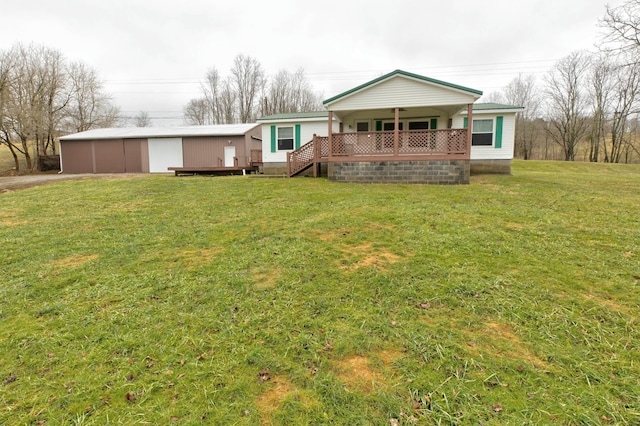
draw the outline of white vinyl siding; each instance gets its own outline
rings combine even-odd
[[[314,134],[321,136],[328,136],[328,127],[327,118],[320,118],[319,121],[290,121],[274,122],[266,121],[262,123],[262,154],[264,163],[286,163],[288,151],[281,151],[271,152],[271,142],[270,138],[271,130],[271,126],[276,126],[277,128],[288,127],[295,128],[296,123],[300,125],[300,144],[301,146],[312,140]],[[333,132],[336,133],[339,131],[339,123],[334,120],[333,127]]]
[[[394,108],[423,107],[446,105],[466,104],[473,103],[476,98],[472,95],[457,89],[446,87],[423,81],[419,81],[405,76],[397,75],[383,81],[328,104],[326,108],[333,111],[339,111]]]
[[[502,139],[502,148],[496,148],[493,146],[471,146],[471,160],[489,160],[494,159],[499,160],[503,160],[513,159],[514,151],[515,125],[515,113],[511,112],[473,112],[473,120],[491,119],[494,124],[494,134],[495,132],[495,121],[498,116],[503,116]],[[452,124],[452,128],[463,128],[466,114],[459,114],[453,117]]]

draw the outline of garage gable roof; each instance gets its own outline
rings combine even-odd
[[[119,139],[152,138],[175,137],[232,136],[238,136],[243,135],[260,125],[256,123],[249,123],[247,124],[231,124],[207,126],[162,127],[144,127],[122,128],[109,128],[95,129],[61,137],[60,141],[86,140]]]

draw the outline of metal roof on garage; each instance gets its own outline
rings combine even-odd
[[[257,123],[247,123],[243,124],[230,124],[206,126],[163,127],[144,127],[122,128],[109,128],[95,129],[61,137],[60,141],[87,140],[114,139],[160,138],[167,137],[192,137],[215,136],[236,136],[243,135],[260,125]]]

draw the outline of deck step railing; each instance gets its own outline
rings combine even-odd
[[[319,137],[314,135],[313,139],[296,150],[287,154],[288,172],[288,176],[291,177],[296,175],[307,169],[311,166],[320,162],[328,158],[328,137]]]

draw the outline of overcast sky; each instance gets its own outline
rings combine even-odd
[[[1,6],[0,49],[7,49],[17,42],[42,44],[58,50],[70,60],[80,60],[95,68],[105,82],[105,87],[125,115],[133,116],[141,110],[149,112],[156,125],[180,125],[183,106],[191,99],[199,96],[199,85],[208,69],[214,66],[224,75],[228,75],[234,56],[243,54],[258,59],[269,76],[284,68],[292,72],[303,67],[311,84],[325,99],[395,69],[401,69],[491,93],[500,89],[520,73],[542,75],[560,58],[577,49],[593,49],[601,31],[596,24],[606,11],[604,0],[453,0],[436,2],[429,0],[362,1],[346,0],[305,1],[285,0],[254,1],[242,0],[101,0],[10,0]],[[609,5],[618,6],[623,0],[610,0]]]

